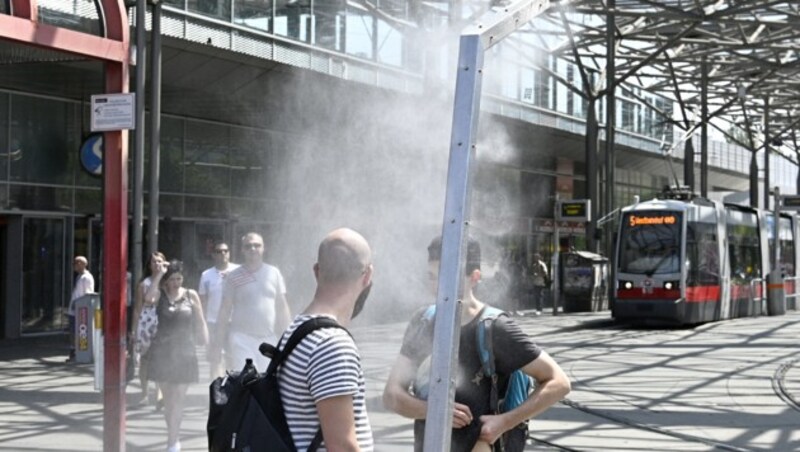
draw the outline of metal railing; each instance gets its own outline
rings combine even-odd
[[[750,294],[751,302],[761,302],[761,314],[766,314],[767,310],[766,301],[767,301],[766,280],[763,278],[755,278],[750,281]],[[757,296],[756,287],[757,284],[761,286],[761,291],[760,296]]]

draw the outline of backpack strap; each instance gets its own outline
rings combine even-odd
[[[498,376],[496,371],[494,350],[493,349],[493,325],[498,316],[503,315],[503,311],[487,305],[480,313],[478,328],[476,332],[477,348],[484,376],[489,377],[491,382],[490,401],[490,409],[492,413],[499,413],[499,403]]]
[[[269,366],[266,373],[276,375],[278,369],[304,338],[314,331],[323,328],[338,328],[343,330],[350,335],[349,331],[332,318],[328,317],[315,317],[304,322],[292,333],[283,349],[273,355]],[[309,452],[313,452],[317,450],[323,441],[321,425],[317,431],[307,450]]]

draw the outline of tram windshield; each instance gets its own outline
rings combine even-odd
[[[650,276],[657,274],[680,273],[681,227],[681,214],[677,212],[659,211],[649,211],[647,212],[631,212],[624,214],[621,235],[619,239],[619,272],[623,273],[644,274]]]

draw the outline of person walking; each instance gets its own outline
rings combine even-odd
[[[265,249],[262,236],[254,232],[249,232],[242,237],[243,265],[229,273],[224,282],[222,302],[217,318],[216,331],[213,335],[214,342],[210,345],[209,361],[218,362],[221,358],[224,349],[225,355],[226,369],[235,370],[241,369],[247,358],[251,358],[258,369],[264,372],[270,360],[259,353],[259,345],[264,342],[274,344],[289,323],[290,315],[284,279],[279,269],[263,261]],[[228,318],[231,321],[220,321]]]
[[[341,328],[323,328],[314,331],[303,339],[288,357],[278,376],[280,393],[288,425],[297,450],[307,451],[317,435],[321,435],[322,447],[330,451],[370,451],[374,450],[372,433],[366,408],[365,382],[358,349],[351,336]],[[370,247],[362,235],[350,229],[342,228],[330,232],[319,245],[317,262],[313,268],[317,283],[313,299],[303,312],[295,318],[281,338],[278,348],[282,350],[293,332],[304,323],[317,317],[330,317],[345,327],[362,311],[370,289],[373,271]]]
[[[154,305],[145,305],[144,298],[152,284],[153,275],[159,271],[167,261],[165,255],[160,252],[155,252],[148,257],[145,276],[137,285],[134,294],[133,319],[132,323],[134,338],[134,359],[138,364],[138,373],[141,389],[140,404],[147,404],[149,395],[149,389],[147,353],[151,344],[152,338],[156,333],[158,319]],[[162,402],[160,390],[156,387],[156,409],[160,409]]]
[[[218,342],[215,337],[219,313],[222,302],[223,282],[230,272],[236,269],[240,265],[230,262],[230,249],[226,242],[219,242],[213,246],[213,257],[214,265],[202,272],[198,292],[203,308],[209,334],[209,343]],[[209,364],[210,379],[223,375],[222,361],[219,356],[212,356],[210,347],[207,353]]]
[[[200,300],[195,290],[183,288],[183,265],[181,261],[173,260],[168,263],[163,263],[152,276],[152,282],[144,298],[144,304],[155,307],[158,318],[158,328],[148,351],[148,374],[150,379],[158,383],[164,398],[164,412],[168,433],[168,452],[177,452],[181,450],[180,439],[180,426],[182,421],[188,385],[198,381],[199,368],[196,347],[207,344],[208,334]]]
[[[94,278],[88,269],[88,260],[83,256],[76,256],[73,261],[73,270],[75,274],[75,278],[72,292],[67,312],[70,343],[69,355],[65,362],[73,362],[75,359],[75,330],[76,326],[74,302],[88,293],[94,293]]]
[[[475,240],[468,240],[460,324],[461,328],[457,372],[453,379],[456,385],[452,429],[451,452],[482,452],[492,450],[492,445],[502,438],[508,452],[522,451],[527,433],[527,421],[543,412],[570,392],[570,382],[565,373],[553,359],[524,333],[513,319],[507,316],[498,316],[491,325],[492,348],[489,354],[494,356],[495,375],[487,377],[480,357],[476,338],[482,313],[489,307],[475,297],[474,290],[480,279],[480,246]],[[406,330],[400,352],[391,369],[383,394],[384,405],[390,410],[414,421],[414,451],[421,452],[424,442],[425,420],[427,413],[427,402],[421,394],[408,391],[416,380],[427,383],[427,377],[417,374],[432,352],[434,322],[426,318],[427,307],[415,313]],[[511,374],[520,369],[536,381],[535,389],[522,404],[507,412],[492,413],[492,387],[504,388],[508,385]],[[428,248],[428,261],[431,287],[435,292],[441,256],[441,238],[435,238]]]
[[[532,297],[534,302],[535,310],[535,315],[541,315],[542,310],[544,293],[548,280],[548,271],[547,266],[543,260],[541,254],[535,253],[533,256],[531,270]]]

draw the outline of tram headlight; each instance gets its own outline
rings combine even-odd
[[[633,283],[630,281],[620,281],[620,286],[625,289],[628,290],[634,289],[633,288]]]
[[[679,287],[679,281],[667,281],[663,283],[663,288],[666,290],[677,290]]]

